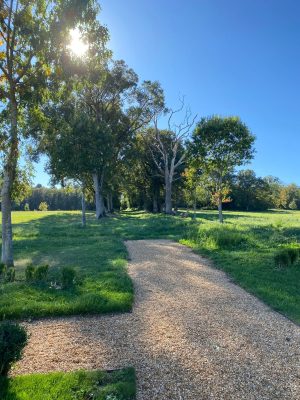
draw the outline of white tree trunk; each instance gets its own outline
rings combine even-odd
[[[2,201],[1,205],[2,215],[2,249],[1,262],[8,266],[14,266],[13,253],[12,228],[11,214],[12,206],[12,193],[13,183],[15,178],[18,158],[18,128],[17,123],[18,113],[17,104],[13,90],[11,94],[10,106],[11,130],[10,147],[6,162],[4,166],[3,183],[1,193]]]
[[[85,194],[85,190],[86,189],[82,188],[82,203],[81,201],[82,205],[82,226],[85,227],[86,225],[86,205]]]
[[[8,266],[13,266],[14,263],[13,258],[12,232],[11,211],[12,206],[11,195],[11,189],[12,183],[8,172],[6,170],[4,173],[4,179],[1,193],[2,201],[1,205],[2,215],[2,251],[1,262]]]
[[[169,175],[167,174],[166,173],[165,186],[165,213],[168,214],[172,214],[172,182]]]
[[[223,219],[222,208],[222,200],[220,197],[218,200],[218,206],[219,222],[222,223],[223,223]]]
[[[95,196],[96,214],[96,218],[99,219],[105,216],[105,211],[103,195],[102,191],[103,183],[103,173],[99,181],[99,177],[98,173],[95,173],[91,176],[93,177]]]

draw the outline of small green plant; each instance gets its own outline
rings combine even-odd
[[[299,249],[297,248],[287,248],[286,250],[290,260],[290,262],[292,265],[296,263],[299,257]]]
[[[291,248],[284,248],[280,250],[275,254],[274,258],[274,262],[277,267],[284,268],[282,267],[287,267],[294,264],[298,261],[299,257],[299,248],[293,247],[289,247]]]
[[[0,325],[0,375],[5,375],[7,374],[12,363],[20,359],[22,354],[22,351],[27,342],[27,334],[25,329],[21,326],[15,323],[7,322],[2,322]]]
[[[38,210],[41,211],[46,211],[48,210],[48,206],[47,202],[41,202],[39,205]]]
[[[47,277],[48,273],[49,267],[48,265],[39,265],[41,266],[37,266],[34,271],[34,280],[37,281],[45,281]]]
[[[76,276],[76,272],[74,268],[70,267],[63,267],[61,271],[61,284],[63,289],[68,289],[74,286],[75,284]]]
[[[28,203],[25,203],[24,207],[24,211],[30,211],[30,208]]]
[[[34,279],[35,267],[31,264],[30,264],[26,266],[25,273],[25,280],[28,282],[32,282]]]
[[[5,278],[6,282],[14,282],[15,278],[15,268],[13,267],[9,267],[6,271],[6,276]]]
[[[1,278],[5,277],[6,273],[6,269],[7,269],[5,264],[1,263],[0,264],[0,278],[3,277]]]

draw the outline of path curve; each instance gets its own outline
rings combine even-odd
[[[31,335],[23,360],[17,364],[14,374],[59,370],[96,369],[111,369],[132,366],[136,368],[138,388],[137,400],[224,400],[300,400],[300,328],[231,282],[224,273],[210,267],[208,262],[195,254],[185,246],[166,240],[141,240],[126,243],[130,255],[129,272],[135,285],[135,304],[132,313],[92,317],[78,317],[50,319],[27,324]]]

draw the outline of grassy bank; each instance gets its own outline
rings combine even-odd
[[[1,400],[79,400],[87,399],[100,400],[131,400],[135,399],[135,375],[133,369],[127,369],[120,371],[115,371],[110,373],[98,371],[87,372],[83,371],[67,373],[58,372],[45,374],[35,374],[15,377],[10,379],[0,377],[0,396]]]

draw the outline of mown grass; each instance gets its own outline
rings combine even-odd
[[[132,283],[126,271],[127,254],[123,239],[167,236],[174,239],[181,230],[177,227],[182,225],[182,221],[170,218],[136,213],[132,214],[123,214],[116,218],[110,218],[97,221],[91,213],[88,217],[88,225],[84,230],[80,224],[80,212],[13,212],[14,249],[16,268],[16,282],[0,284],[0,318],[13,319],[34,318],[50,316],[131,311],[133,301],[133,290]],[[25,266],[30,263],[36,265],[49,264],[49,280],[55,281],[60,269],[64,266],[70,266],[75,269],[82,283],[73,289],[67,290],[58,290],[50,286],[49,282],[45,285],[29,284],[25,283]]]
[[[191,223],[181,242],[192,247],[195,251],[207,256],[213,260],[215,266],[223,270],[238,284],[255,295],[276,310],[284,314],[296,322],[300,323],[300,262],[298,261],[295,265],[284,268],[276,268],[274,261],[274,256],[278,250],[284,247],[299,247],[300,239],[300,211],[273,211],[262,213],[225,212],[225,221],[222,226],[215,221],[216,216],[214,212],[197,213],[196,223]]]
[[[274,254],[283,246],[297,245],[300,240],[300,211],[273,211],[261,213],[235,212],[224,212],[224,225],[217,223],[217,214],[213,211],[199,211],[195,222],[190,218],[174,217],[147,214],[142,212],[123,212],[115,217],[96,221],[91,213],[88,218],[88,225],[84,230],[80,225],[80,214],[75,212],[14,212],[13,217],[17,282],[0,286],[0,317],[12,318],[39,317],[51,315],[61,315],[123,311],[128,311],[132,308],[133,294],[132,284],[126,272],[127,255],[123,240],[130,239],[167,238],[180,241],[212,259],[216,267],[225,270],[234,281],[264,301],[276,310],[283,313],[295,321],[300,323],[300,264],[280,269],[275,267]],[[60,291],[35,285],[27,285],[24,281],[24,267],[30,262],[37,264],[49,263],[52,276],[63,266],[74,266],[84,282],[74,290]]]
[[[95,371],[90,372],[82,371],[66,373],[57,372],[45,374],[34,374],[9,378],[0,378],[0,400],[85,400],[89,399],[98,400],[130,400],[135,399],[135,376],[133,368],[117,371],[109,372]]]

